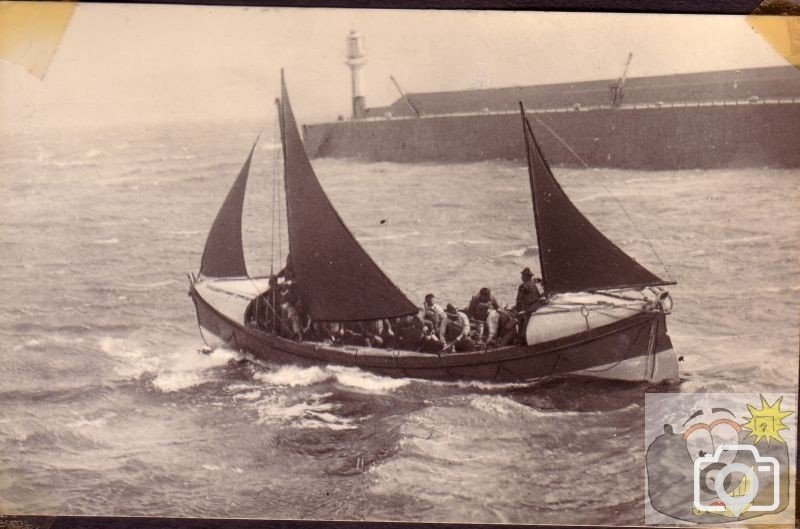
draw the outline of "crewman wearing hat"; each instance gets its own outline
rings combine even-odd
[[[470,351],[474,350],[475,345],[470,336],[470,325],[469,318],[465,312],[456,309],[452,304],[447,304],[445,311],[446,318],[443,322],[443,332],[447,341],[446,349],[451,347],[458,351]]]
[[[519,285],[515,307],[520,321],[519,333],[524,339],[530,314],[537,310],[541,304],[542,293],[539,289],[534,279],[534,275],[528,266],[521,271],[521,277],[522,283]]]
[[[520,313],[526,313],[533,312],[539,306],[537,302],[541,299],[542,295],[534,280],[534,276],[529,267],[525,267],[521,272],[521,277],[522,283],[519,285],[516,300],[516,310]]]

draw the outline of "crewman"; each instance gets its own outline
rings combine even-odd
[[[252,300],[246,309],[244,318],[246,326],[257,328],[271,333],[278,322],[277,314],[275,311],[279,301],[278,297],[279,293],[277,276],[272,275],[268,281],[268,289]]]
[[[500,306],[488,287],[484,287],[480,289],[479,293],[473,296],[466,312],[468,316],[476,322],[476,333],[479,343],[483,343],[484,329],[487,319],[492,313],[497,311]],[[493,315],[491,319],[496,319]]]
[[[537,310],[543,303],[543,295],[536,282],[530,268],[526,267],[521,272],[521,276],[522,282],[518,288],[516,303],[515,307],[519,324],[519,333],[520,337],[524,342],[527,324],[531,314]]]
[[[443,322],[446,318],[444,309],[436,303],[434,294],[430,293],[425,296],[423,308],[424,313],[423,315],[424,323],[440,341],[444,342],[444,336],[440,330]]]
[[[298,341],[301,341],[303,337],[303,327],[300,314],[301,304],[298,288],[293,276],[289,269],[286,269],[285,280],[280,286],[280,295],[279,297],[283,331],[285,336]]]
[[[422,318],[418,315],[408,315],[410,316],[401,317],[394,319],[393,326],[396,337],[396,346],[398,349],[412,351],[418,350],[422,346],[424,324]]]
[[[501,308],[490,312],[487,318],[488,335],[486,344],[487,348],[500,347],[511,344],[517,335],[517,319],[514,313],[510,310],[506,308]]]
[[[371,347],[392,347],[394,344],[394,338],[395,336],[390,323],[387,319],[379,319],[360,322],[359,326],[366,346]]]
[[[320,341],[326,344],[337,344],[341,339],[343,335],[343,327],[339,322],[314,321],[312,327],[317,337]]]
[[[457,351],[473,351],[476,345],[470,337],[470,325],[469,318],[466,313],[455,308],[452,304],[448,304],[445,310],[445,318],[442,323],[442,327],[441,331],[445,338],[446,342],[445,349],[452,347]]]

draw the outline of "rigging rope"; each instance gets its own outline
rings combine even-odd
[[[605,178],[601,175],[601,185],[606,192],[617,204],[633,227],[649,247],[651,251],[655,256],[666,272],[668,277],[672,278],[671,272],[654,247],[650,240],[638,229],[638,225],[634,222],[627,210],[619,199],[612,193],[605,183]],[[567,144],[568,143],[543,121],[533,114],[535,121],[543,127],[554,137],[582,164],[584,168],[588,169],[591,167]]]

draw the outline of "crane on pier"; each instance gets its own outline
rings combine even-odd
[[[624,95],[624,87],[629,67],[633,56],[633,52],[630,52],[627,59],[622,75],[618,78],[617,82],[609,87],[610,91],[611,106],[615,108],[621,106]]]

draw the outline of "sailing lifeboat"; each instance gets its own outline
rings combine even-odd
[[[678,363],[666,328],[666,315],[671,309],[671,301],[663,286],[668,284],[632,259],[601,233],[574,206],[555,179],[541,151],[523,108],[522,115],[543,288],[548,302],[531,315],[526,330],[526,344],[472,351],[431,354],[426,352],[330,344],[310,341],[295,341],[245,324],[245,311],[254,298],[268,289],[268,279],[248,276],[242,244],[242,211],[252,149],[224,202],[209,233],[198,274],[190,274],[190,291],[203,337],[210,333],[227,346],[248,352],[262,360],[282,364],[352,366],[382,375],[428,379],[465,379],[502,382],[518,382],[568,374],[653,383],[679,380]],[[316,322],[356,322],[417,315],[420,310],[391,282],[349,231],[322,189],[305,151],[282,78],[279,111],[284,164],[284,180],[289,252],[299,296],[307,315]]]

